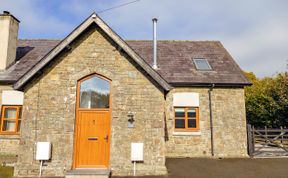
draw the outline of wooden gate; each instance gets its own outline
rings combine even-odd
[[[248,152],[251,157],[271,157],[284,156],[288,156],[288,129],[283,129],[282,127],[279,129],[271,129],[266,127],[261,129],[257,129],[250,125],[247,125],[248,137]]]

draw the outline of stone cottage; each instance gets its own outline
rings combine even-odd
[[[122,176],[131,175],[136,171],[136,175],[157,175],[166,174],[165,159],[169,157],[247,157],[246,123],[244,95],[244,86],[250,85],[237,64],[219,41],[185,41],[147,40],[125,41],[118,35],[95,13],[91,15],[62,40],[39,39],[23,40],[17,38],[18,28],[20,21],[5,10],[0,16],[0,91],[1,97],[0,154],[18,155],[18,160],[15,164],[14,177],[36,177],[40,171],[43,177],[75,177],[88,174],[101,176],[109,174]],[[36,155],[47,148],[50,155],[49,159],[38,160]],[[45,149],[38,147],[38,143],[49,143]]]

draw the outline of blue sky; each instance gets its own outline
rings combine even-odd
[[[152,24],[151,19],[156,16],[159,20],[158,27],[158,38],[172,40],[220,40],[238,63],[243,70],[254,72],[259,77],[270,76],[275,75],[277,72],[288,71],[288,0],[244,0],[240,1],[222,0],[146,0],[140,0],[139,2],[99,14],[123,39],[152,39]],[[94,11],[98,11],[129,2],[134,0],[42,0],[0,0],[0,11],[6,10],[9,11],[21,21],[20,25],[19,38],[25,39],[36,38],[42,38],[61,39],[67,35],[86,18]]]

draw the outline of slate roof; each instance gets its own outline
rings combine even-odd
[[[158,64],[159,68],[157,71],[167,82],[173,86],[198,85],[202,85],[214,83],[216,84],[228,86],[237,85],[239,86],[251,84],[243,74],[240,68],[219,41],[160,41],[158,43]],[[37,63],[61,41],[59,40],[53,40],[39,39],[37,40],[19,40],[18,43],[16,63],[3,72],[0,72],[0,81],[14,83],[18,80]],[[139,40],[135,41],[126,41],[131,48],[139,55],[152,67],[152,41],[144,40]],[[193,62],[192,58],[206,58],[210,64],[213,70],[211,71],[197,71]]]
[[[42,40],[18,40],[16,58],[16,63],[9,67],[7,70],[0,72],[0,80],[1,82],[14,83],[20,78],[27,72],[38,62],[51,50],[59,43],[59,40],[46,40],[40,39]]]
[[[228,52],[219,41],[166,41],[157,41],[158,51],[158,64],[159,70],[157,70],[162,77],[170,84],[175,85],[199,85],[215,83],[215,84],[228,85],[249,85],[250,83],[243,74],[240,68]],[[128,44],[144,59],[152,66],[153,62],[153,54],[152,41],[128,41]],[[193,61],[193,58],[206,58],[212,68],[212,71],[201,71],[197,70]]]

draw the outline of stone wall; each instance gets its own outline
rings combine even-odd
[[[18,154],[19,142],[19,135],[0,135],[0,156],[3,155],[16,155]]]
[[[0,155],[16,155],[18,154],[19,140],[19,135],[0,135]],[[12,86],[10,85],[0,85],[0,113],[2,113],[2,91],[5,90],[12,90]]]
[[[168,139],[166,142],[166,147],[167,151],[166,156],[169,157],[211,157],[211,139],[210,122],[209,101],[208,88],[175,88],[167,94],[166,101],[166,119]],[[246,122],[245,110],[244,89],[242,88],[214,88],[212,92],[212,106],[214,133],[214,152],[216,157],[247,157],[247,145]],[[174,128],[173,93],[177,92],[194,92],[199,93],[200,106],[199,107],[199,117],[200,131],[192,133],[175,133]]]
[[[120,51],[116,45],[97,27],[94,26],[88,30],[71,45],[72,50],[64,52],[59,56],[44,70],[42,74],[29,83],[24,90],[23,121],[21,131],[21,142],[18,162],[15,168],[14,175],[18,177],[37,176],[39,172],[39,162],[34,160],[35,150],[35,142],[40,141],[47,141],[52,142],[53,148],[51,161],[45,162],[43,169],[43,176],[64,176],[66,171],[72,169],[73,157],[74,131],[75,116],[76,90],[77,80],[78,80],[90,74],[96,73],[108,77],[112,82],[112,102],[110,166],[113,171],[113,175],[133,175],[133,165],[130,160],[130,148],[131,142],[144,142],[144,163],[137,164],[137,175],[154,174],[166,174],[165,161],[164,119],[164,106],[165,104],[163,91],[148,77],[137,66],[124,52]],[[129,112],[135,112],[135,128],[128,128],[127,116]]]
[[[221,157],[248,157],[247,148],[247,142],[246,119],[245,102],[244,89],[233,89],[227,88],[229,89],[217,89],[213,90],[212,100],[213,102],[213,120],[215,143],[215,152],[216,156]]]

